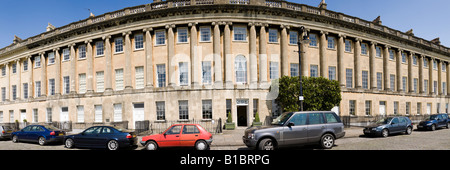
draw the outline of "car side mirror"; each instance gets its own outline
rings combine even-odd
[[[292,122],[289,122],[287,125],[289,127],[294,126],[296,125]]]
[[[391,125],[397,124],[395,122],[391,122]]]

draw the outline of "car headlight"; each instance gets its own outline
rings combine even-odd
[[[432,123],[428,123],[427,126],[433,125],[432,124]]]
[[[376,128],[372,128],[372,130],[376,131],[378,129]]]
[[[252,139],[256,138],[255,137],[254,133],[249,133],[247,137],[247,138]]]

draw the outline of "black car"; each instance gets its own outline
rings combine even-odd
[[[29,125],[22,129],[11,134],[12,138],[12,142],[16,143],[19,142],[24,141],[33,142],[37,142],[41,145],[44,145],[51,142],[57,143],[58,142],[62,142],[63,139],[66,132],[58,129],[58,128],[52,126],[46,125],[47,126],[39,125]]]
[[[412,133],[413,126],[412,122],[408,117],[398,116],[396,117],[387,117],[379,120],[375,123],[365,127],[363,131],[363,132],[366,136],[371,135],[375,135],[385,137],[389,136],[390,134],[401,133],[405,132],[408,135]]]
[[[116,150],[120,148],[137,148],[137,142],[138,140],[135,133],[133,132],[126,131],[109,126],[93,126],[83,131],[82,133],[74,135],[67,135],[64,139],[64,143],[66,148],[80,147],[93,148],[106,148],[110,150]]]
[[[444,127],[449,128],[448,123],[448,115],[446,114],[434,114],[436,115],[431,115],[425,116],[425,119],[418,124],[417,127],[420,130],[424,129],[428,129],[433,131],[437,129],[438,128]]]

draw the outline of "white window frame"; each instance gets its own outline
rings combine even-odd
[[[162,30],[156,30],[155,33],[155,46],[164,45],[166,44],[166,32],[163,28]],[[162,42],[164,43],[161,43]]]
[[[78,79],[79,86],[78,87],[78,91],[81,95],[82,94],[86,93],[86,73],[81,73],[83,74],[79,74]]]
[[[117,37],[119,38],[115,38],[114,41],[114,52],[115,54],[119,53],[123,53],[124,51],[124,49],[123,44],[124,46],[123,38],[121,37]]]
[[[123,78],[124,74],[124,69],[120,68],[122,69],[115,69],[115,89],[116,91],[121,90],[125,89],[124,88],[124,76]]]
[[[96,73],[96,92],[104,92],[105,88],[104,87],[104,71],[99,71],[97,72]]]
[[[95,45],[96,49],[96,56],[104,56],[104,42],[102,41],[97,41]]]
[[[144,66],[137,66],[139,67],[135,67],[135,88],[138,89],[143,89],[145,87],[144,76]]]
[[[78,57],[79,61],[81,59],[86,59],[86,45],[81,45],[79,46],[78,47]]]
[[[198,35],[200,35],[199,39],[200,41],[198,42],[211,42],[211,27],[209,26],[202,26],[198,29],[200,30],[200,34]],[[203,39],[204,38],[206,39]]]
[[[70,59],[70,52],[69,48],[64,48],[63,51],[63,60],[61,61],[69,61]]]
[[[135,34],[134,37],[134,49],[136,50],[140,50],[144,49],[144,38],[143,34]]]
[[[235,59],[235,79],[237,84],[246,84],[247,82],[247,61],[246,57],[242,55],[237,55]]]
[[[182,86],[188,86],[189,84],[189,63],[187,62],[179,62],[179,85]]]
[[[269,28],[269,41],[267,42],[272,43],[278,43],[278,30],[279,29]]]
[[[181,27],[177,28],[177,43],[188,43],[189,41],[189,35],[188,28],[186,27]]]
[[[213,62],[209,61],[202,61],[202,83],[205,84],[211,84],[212,82],[212,74],[211,67],[212,69],[211,63]]]

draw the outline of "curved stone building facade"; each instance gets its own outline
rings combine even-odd
[[[381,115],[397,114],[414,116],[447,111],[450,93],[450,49],[441,45],[438,39],[430,41],[417,37],[410,31],[405,33],[382,25],[379,18],[369,21],[328,10],[324,1],[317,7],[276,0],[168,0],[124,9],[89,18],[57,28],[49,24],[46,32],[23,40],[15,36],[14,43],[0,50],[0,83],[2,98],[0,102],[0,122],[7,123],[25,119],[33,123],[70,121],[74,124],[128,122],[127,127],[134,130],[136,121],[148,120],[152,122],[199,120],[203,122],[213,122],[218,119],[227,120],[227,111],[231,113],[233,121],[240,126],[249,126],[257,111],[264,122],[267,117],[279,115],[280,111],[273,101],[277,93],[269,91],[272,81],[284,75],[291,76],[305,75],[310,76],[320,76],[339,81],[342,88],[342,102],[335,110],[341,115],[360,122]],[[299,31],[301,26],[305,27],[309,37],[308,43],[303,43],[302,61],[299,65],[297,41],[304,33]]]

